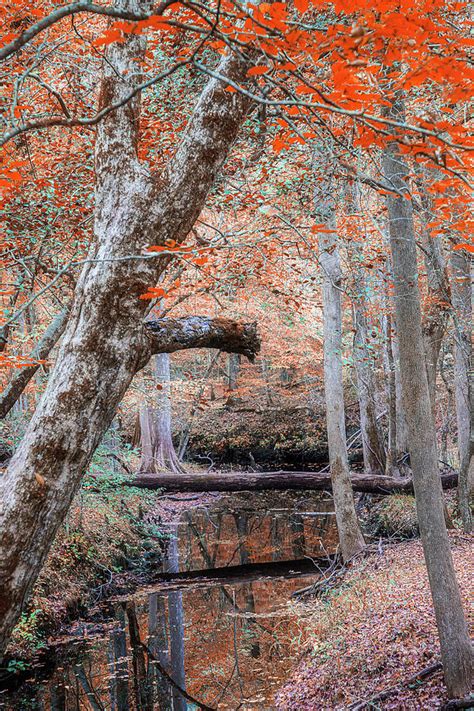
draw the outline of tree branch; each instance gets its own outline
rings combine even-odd
[[[252,362],[260,349],[261,343],[257,330],[256,323],[240,323],[227,318],[213,318],[202,316],[191,316],[175,319],[163,318],[145,322],[145,325],[151,336],[151,354],[158,353],[170,353],[182,350],[197,348],[215,348],[225,352],[245,355]]]
[[[156,15],[161,15],[170,6],[178,2],[178,0],[166,0],[159,5],[156,9],[148,13],[135,13],[113,7],[109,7],[92,3],[87,0],[78,0],[80,1],[59,7],[49,15],[43,18],[26,30],[13,40],[0,49],[0,61],[3,61],[16,52],[42,32],[50,27],[57,22],[66,17],[75,15],[79,13],[86,12],[124,20],[135,21],[141,21],[146,20]]]

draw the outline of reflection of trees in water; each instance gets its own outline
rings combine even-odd
[[[184,618],[182,596],[180,591],[168,593],[168,618],[170,649],[170,672],[173,678],[180,687],[185,688],[184,643]],[[176,530],[169,540],[166,564],[166,572],[174,573],[179,571],[179,558],[178,535]],[[173,711],[186,711],[187,705],[185,700],[177,689],[173,686],[172,693]]]
[[[250,655],[254,658],[260,657],[260,646],[257,633],[255,629],[255,600],[253,592],[252,583],[248,583],[241,586],[242,594],[245,602],[244,606],[245,615],[243,623],[243,631],[244,635],[250,642]],[[249,530],[249,516],[247,512],[240,512],[234,514],[238,539],[240,563],[244,566],[252,561],[248,552]]]
[[[125,613],[123,607],[119,606],[116,611],[116,618],[119,624],[112,632],[110,643],[113,665],[110,670],[110,688],[111,706],[113,711],[129,711],[128,686],[129,682],[128,655],[126,635],[126,628]]]
[[[183,592],[176,591],[165,594],[154,593],[149,596],[146,610],[132,602],[116,607],[117,626],[111,632],[107,644],[59,674],[49,689],[48,702],[43,705],[53,711],[76,711],[87,708],[93,711],[185,711],[187,705],[182,695],[158,668],[163,668],[177,684],[185,689],[185,656]],[[262,690],[270,683],[262,671],[263,661],[272,679],[280,674],[284,658],[289,656],[291,629],[285,616],[263,617],[259,614],[273,608],[282,591],[287,598],[288,585],[282,580],[278,582],[247,582],[231,587],[223,583],[217,587],[190,590],[186,598],[193,635],[186,650],[193,675],[190,682],[198,697],[226,707]],[[317,553],[321,541],[332,548],[334,521],[333,514],[324,511],[327,502],[318,502],[316,512],[313,502],[299,499],[300,509],[253,510],[249,508],[239,511],[220,508],[216,511],[201,509],[183,514],[179,551],[177,534],[171,537],[166,553],[165,571],[179,571],[179,555],[183,557],[181,569],[222,566],[222,561],[247,565],[256,560],[298,558]]]
[[[148,602],[149,607],[148,618],[148,637],[147,644],[152,653],[156,656],[160,663],[165,669],[169,669],[170,665],[169,644],[167,629],[165,602],[164,598],[156,593],[150,595]],[[169,683],[156,667],[151,660],[149,660],[147,673],[148,679],[148,685],[152,687],[156,684],[156,692],[158,705],[160,709],[166,709],[171,708],[171,691]]]

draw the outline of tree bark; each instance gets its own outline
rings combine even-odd
[[[40,363],[34,363],[31,365],[23,368],[14,375],[0,395],[0,419],[2,419],[7,415],[18,400],[31,379],[40,367]],[[69,314],[69,306],[59,313],[47,329],[36,346],[32,351],[30,357],[32,361],[43,360],[47,358],[53,348],[59,340],[66,327]]]
[[[204,474],[186,473],[178,475],[167,473],[152,475],[141,474],[135,478],[128,481],[124,485],[150,489],[161,489],[170,492],[233,491],[291,490],[307,490],[332,491],[333,487],[330,474],[314,472],[275,471],[277,472],[240,472],[208,473]],[[413,480],[409,478],[358,475],[354,474],[349,480],[353,491],[376,494],[387,494],[399,492],[413,493]],[[440,477],[444,489],[456,488],[459,476],[453,472]]]
[[[472,308],[471,303],[472,293],[471,259],[468,253],[460,250],[453,250],[451,259],[452,275],[452,302],[454,314],[455,336],[455,400],[458,440],[458,447],[460,471],[458,493],[458,499],[464,530],[469,533],[472,529],[472,514],[470,504],[470,499],[474,482],[474,426],[472,420],[474,415],[473,390],[471,362],[472,358]]]
[[[364,262],[361,242],[355,238],[348,247],[348,255],[351,263],[353,298],[352,314],[354,331],[353,352],[357,383],[357,389],[359,404],[360,427],[365,471],[369,474],[385,473],[386,464],[386,454],[383,436],[377,419],[376,402],[375,363],[368,346],[368,305],[370,298],[370,284]],[[349,214],[357,215],[361,210],[360,189],[355,181],[347,195],[348,209]]]
[[[172,353],[180,350],[198,348],[215,348],[228,353],[245,355],[249,360],[253,361],[260,347],[260,342],[257,332],[256,323],[249,323],[243,324],[227,318],[213,318],[201,316],[192,316],[175,319],[163,318],[147,321],[145,325],[152,335],[150,347],[152,353]]]
[[[423,252],[428,286],[427,301],[423,313],[422,322],[428,385],[434,421],[436,422],[436,385],[438,362],[444,335],[446,331],[450,310],[450,288],[440,236],[431,234],[428,226],[433,217],[433,211],[432,202],[426,182],[428,174],[418,170],[418,185],[421,197],[422,211],[422,233]]]
[[[139,474],[151,474],[169,470],[177,475],[185,471],[180,463],[172,439],[171,399],[170,392],[170,365],[168,353],[154,355],[154,370],[157,389],[154,406],[150,408],[145,402],[140,409],[140,424],[145,426],[141,428],[142,460],[139,467]]]
[[[143,325],[146,303],[139,297],[155,284],[168,263],[169,258],[137,259],[151,235],[155,244],[163,246],[172,238],[178,245],[185,239],[202,208],[209,190],[231,147],[251,103],[242,93],[227,92],[225,82],[212,78],[203,91],[176,152],[157,179],[137,159],[139,97],[108,115],[97,128],[96,155],[95,253],[85,266],[77,284],[70,317],[57,360],[44,395],[0,485],[0,497],[3,503],[0,555],[0,656],[3,652],[26,599],[38,575],[56,532],[67,511],[92,454],[112,420],[117,407],[134,375],[148,361],[152,340]],[[140,60],[144,50],[144,38],[137,35],[128,35],[125,41],[108,46],[101,91],[101,106],[120,100],[139,82]],[[240,55],[230,53],[220,61],[219,74],[245,84],[249,63]],[[146,4],[140,0],[123,0],[127,9],[142,10]]]
[[[373,375],[373,363],[367,347],[367,320],[364,312],[365,302],[354,304],[354,359],[357,378],[357,386],[359,402],[361,435],[363,449],[364,467],[368,474],[384,473],[386,468],[386,454],[381,430],[378,423],[375,402],[375,381]]]
[[[320,233],[319,242],[322,279],[324,350],[324,381],[329,458],[336,518],[342,555],[346,561],[360,551],[365,545],[356,513],[350,478],[346,441],[342,362],[342,330],[341,293],[342,277],[337,243],[333,181],[327,176],[330,168],[323,160],[322,154],[317,149],[314,156],[316,184],[315,195],[315,212],[325,225],[327,231]],[[324,180],[320,173],[322,169],[326,171]]]
[[[418,520],[433,600],[440,641],[445,682],[450,697],[467,695],[471,687],[471,645],[454,568],[444,517],[442,491],[439,470],[435,428],[432,413],[425,359],[419,355],[423,353],[423,338],[420,294],[418,284],[417,258],[412,207],[408,183],[409,171],[397,143],[393,142],[384,149],[383,168],[386,182],[402,195],[391,193],[387,198],[394,279],[397,331],[399,339],[401,378],[404,406],[408,426],[411,463],[413,474]],[[403,104],[397,99],[390,109],[391,117],[403,116]]]

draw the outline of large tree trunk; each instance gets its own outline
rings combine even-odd
[[[418,284],[417,258],[412,207],[408,189],[408,169],[397,144],[393,141],[385,150],[383,164],[386,182],[402,195],[391,193],[387,199],[394,278],[397,330],[399,341],[402,390],[409,435],[409,444],[415,491],[418,519],[438,627],[445,680],[450,698],[469,694],[471,687],[471,646],[454,569],[444,516],[435,429],[432,413],[425,360],[420,354],[424,353],[420,294]],[[401,118],[404,109],[397,101],[392,108],[392,117]]]
[[[355,509],[347,454],[342,363],[342,329],[341,296],[342,279],[336,232],[335,208],[332,179],[323,179],[319,173],[330,169],[320,152],[315,150],[315,172],[317,185],[315,191],[315,213],[326,226],[327,232],[320,232],[319,241],[322,282],[324,337],[324,384],[326,404],[326,416],[330,467],[336,518],[342,555],[345,561],[360,551],[365,545]]]
[[[459,479],[458,498],[464,529],[468,532],[472,530],[472,514],[470,506],[470,497],[474,481],[474,427],[473,423],[474,411],[474,385],[471,381],[473,371],[471,367],[472,355],[472,291],[471,258],[468,253],[460,250],[454,250],[451,257],[452,275],[452,302],[454,314],[455,340],[455,395],[460,473]]]
[[[170,362],[168,352],[153,356],[156,387],[155,404],[150,408],[146,402],[142,403],[140,410],[140,421],[142,458],[138,470],[138,475],[157,473],[164,471],[170,471],[176,474],[183,473],[184,469],[180,463],[172,439],[171,397],[170,388]]]
[[[157,180],[137,158],[139,98],[107,115],[97,129],[96,148],[96,199],[94,231],[97,245],[94,256],[85,266],[77,284],[69,321],[58,357],[45,393],[1,483],[0,497],[3,503],[0,555],[0,654],[3,652],[26,599],[38,575],[58,527],[63,520],[93,452],[113,418],[116,409],[134,375],[149,359],[151,342],[142,323],[146,304],[140,297],[166,267],[168,259],[128,259],[140,254],[151,236],[154,243],[163,246],[170,238],[179,244],[185,239],[204,204],[208,192],[231,147],[249,107],[249,100],[241,94],[226,92],[225,83],[213,78],[204,89],[177,150]],[[101,93],[101,105],[121,100],[139,80],[139,59],[144,50],[142,37],[130,34],[124,42],[108,47]],[[248,63],[237,54],[230,54],[221,61],[218,74],[231,77],[238,82],[245,82]],[[129,9],[140,10],[144,4],[141,0],[126,0]]]

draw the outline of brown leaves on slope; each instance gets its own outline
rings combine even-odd
[[[308,636],[308,654],[278,696],[277,708],[282,711],[299,710],[342,709],[357,701],[367,700],[388,688],[399,685],[385,700],[377,703],[377,708],[386,709],[419,708],[437,708],[447,701],[441,670],[421,683],[407,683],[413,675],[439,660],[439,647],[426,570],[420,541],[402,544],[386,550],[383,556],[373,555],[348,573],[341,588],[332,592],[328,598],[307,603],[299,609],[301,626]],[[473,538],[452,536],[454,562],[466,610],[468,612],[470,586],[474,573]]]

